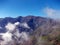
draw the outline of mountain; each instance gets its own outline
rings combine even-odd
[[[60,22],[50,18],[41,17],[37,16],[28,16],[24,17],[20,16],[15,18],[10,17],[0,18],[0,41],[3,41],[1,42],[0,43],[0,45],[54,45],[52,44],[57,45],[57,43],[60,44]],[[27,42],[28,42],[28,43],[27,44]]]
[[[5,17],[5,18],[0,18],[0,27],[3,27],[0,30],[2,30],[2,31],[0,31],[1,32],[3,31],[4,32],[6,30],[5,27],[8,23],[13,23],[14,24],[15,22],[18,22],[22,24],[23,25],[18,27],[19,30],[22,31],[30,32],[33,31],[39,27],[43,25],[48,25],[49,24],[49,26],[54,26],[54,25],[59,24],[58,22],[55,21],[55,20],[49,18],[45,18],[45,17],[39,17],[39,16],[26,16],[26,17],[19,16],[20,17],[12,18],[12,17]],[[28,25],[30,28],[24,27]],[[5,30],[4,29],[5,29]]]

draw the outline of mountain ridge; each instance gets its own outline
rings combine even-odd
[[[8,24],[6,23],[13,23],[14,24],[16,22],[25,23],[23,22],[27,23],[27,24],[30,28],[29,30],[31,30],[31,29],[34,30],[39,27],[47,23],[49,24],[49,22],[51,26],[52,24],[52,26],[58,24],[55,20],[48,18],[36,16],[27,16],[25,17],[19,16],[15,18],[9,17],[1,18],[3,19],[0,18],[1,19],[0,22],[0,27],[3,27],[3,29],[6,27],[4,26]],[[23,30],[27,30],[29,29],[21,27],[18,29]]]

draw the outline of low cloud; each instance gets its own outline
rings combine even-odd
[[[20,26],[27,28],[30,28],[26,22],[22,23],[20,23]]]
[[[16,25],[12,24],[13,23],[8,23],[5,27],[7,30],[12,31],[15,29]]]
[[[52,8],[46,7],[47,8],[43,8],[45,9],[43,10],[45,14],[49,17],[54,18],[60,18],[60,10],[57,10]]]
[[[6,45],[10,42],[13,41],[12,38],[12,34],[8,32],[4,33],[0,33],[0,37],[1,35],[3,40],[1,43],[0,41],[1,45]]]
[[[22,43],[23,45],[24,41],[25,41],[25,42],[29,40],[29,35],[25,32],[23,32],[19,33],[19,28],[18,30],[17,25],[21,24],[18,22],[17,22],[13,24],[12,23],[8,23],[5,27],[7,31],[6,33],[0,33],[0,36],[2,36],[3,42],[2,41],[1,45],[10,45],[11,44],[12,45],[14,44],[12,42],[16,41],[16,43]],[[13,32],[13,33],[12,34],[12,32]],[[9,43],[10,43],[10,44],[9,44]]]

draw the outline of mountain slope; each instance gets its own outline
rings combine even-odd
[[[60,41],[59,43],[60,39],[60,32],[59,34],[60,30],[60,22],[57,21],[53,19],[41,17],[35,16],[28,16],[24,17],[20,16],[19,17],[13,18],[12,17],[0,18],[0,41],[3,41],[1,42],[0,43],[2,45],[49,45],[53,44],[57,45],[55,44],[58,43],[59,45]],[[59,42],[57,42],[57,41],[58,41]],[[27,44],[27,42],[28,42],[28,43]],[[57,43],[55,43],[55,42],[56,42]]]
[[[28,33],[30,30],[32,31],[35,30],[37,28],[43,25],[46,25],[45,27],[47,27],[48,24],[49,26],[54,26],[54,25],[59,24],[55,21],[53,19],[49,19],[49,18],[38,17],[38,16],[26,16],[26,17],[22,17],[22,16],[20,16],[16,18],[11,18],[11,17],[1,18],[1,20],[0,20],[0,27],[3,27],[3,29],[2,30],[5,29],[5,27],[8,23],[13,23],[14,24],[15,22],[18,22],[22,24],[25,25],[25,24],[27,25],[31,28],[28,29],[28,28],[24,27],[24,26],[19,26],[19,30],[21,30],[21,31],[26,31],[26,30],[29,30]],[[24,24],[24,23],[26,23]]]

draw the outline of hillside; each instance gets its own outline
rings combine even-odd
[[[20,16],[15,18],[10,17],[0,18],[0,42],[1,40],[0,45],[58,45],[60,44],[60,32],[59,34],[60,30],[60,22],[53,19],[43,17],[33,16],[28,16],[24,17]],[[28,42],[28,43],[27,44],[27,42]],[[57,44],[55,44],[55,43],[56,43]]]

